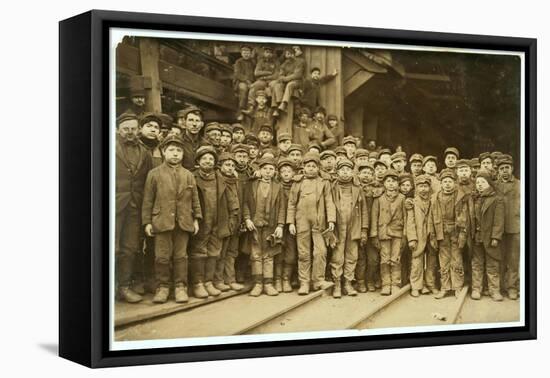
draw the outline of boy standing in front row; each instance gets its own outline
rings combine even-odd
[[[287,224],[289,224],[289,232],[297,237],[298,259],[298,274],[300,282],[299,295],[308,295],[310,288],[310,281],[313,281],[313,290],[326,290],[330,285],[325,279],[325,275],[327,248],[322,232],[335,232],[336,211],[329,181],[322,179],[319,175],[319,158],[317,153],[306,153],[303,159],[304,167],[304,174],[296,177],[295,182],[290,190],[287,215]]]
[[[202,218],[202,214],[195,180],[193,174],[181,165],[183,157],[183,140],[175,136],[166,138],[161,146],[164,157],[164,163],[149,172],[145,185],[142,212],[142,223],[145,227],[146,236],[154,237],[155,249],[155,274],[157,282],[157,287],[153,302],[158,303],[163,303],[167,301],[169,293],[171,276],[170,267],[172,265],[176,302],[187,302],[188,268],[188,258],[187,249],[191,232],[196,235],[199,230],[199,222]]]

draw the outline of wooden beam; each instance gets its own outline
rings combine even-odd
[[[425,80],[429,81],[433,81],[450,82],[451,80],[449,76],[447,75],[434,74],[412,73],[405,73],[404,77],[408,79]]]
[[[151,79],[151,88],[146,90],[146,102],[145,107],[147,111],[154,112],[162,112],[161,96],[162,90],[162,85],[159,73],[159,45],[157,39],[147,38],[140,38],[140,58],[142,71],[142,75]]]
[[[367,71],[375,73],[387,73],[387,69],[377,64],[365,56],[356,52],[352,50],[344,50],[345,57],[352,61]]]
[[[354,92],[364,84],[376,74],[362,70],[358,71],[346,81],[344,83],[344,98],[350,95]]]
[[[141,71],[140,68],[140,53],[139,49],[124,43],[119,43],[116,49],[116,65],[117,71],[125,73],[131,75],[139,75]]]

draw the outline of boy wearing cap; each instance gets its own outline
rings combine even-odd
[[[390,168],[391,166],[391,158],[392,154],[390,149],[386,148],[384,148],[379,151],[379,155],[378,159],[386,164],[386,167]]]
[[[260,143],[259,148],[260,146],[260,155],[264,150],[272,148],[273,132],[272,128],[270,124],[263,124],[259,129],[258,135],[258,139]]]
[[[296,172],[300,171],[302,168],[303,151],[303,147],[299,144],[291,144],[291,145],[288,150],[288,158],[293,162]]]
[[[320,173],[321,177],[328,180],[332,182],[337,178],[336,165],[336,155],[334,151],[330,150],[325,150],[320,155],[320,160],[321,168]]]
[[[337,165],[337,178],[332,185],[332,190],[336,212],[336,228],[337,240],[336,245],[333,249],[330,263],[332,277],[334,281],[333,298],[340,298],[342,294],[342,274],[344,278],[343,292],[351,296],[358,295],[352,284],[355,278],[355,272],[357,264],[359,244],[362,248],[367,244],[369,221],[367,205],[362,189],[354,179],[353,171],[354,163],[348,159],[340,161]]]
[[[368,162],[374,167],[375,162],[378,160],[378,156],[379,156],[378,152],[374,151],[370,152],[369,151],[368,158]]]
[[[309,285],[312,280],[314,290],[324,290],[331,286],[325,279],[325,273],[327,249],[324,238],[323,233],[333,233],[335,229],[336,211],[332,196],[330,183],[319,176],[319,159],[317,154],[307,153],[304,157],[304,174],[296,177],[289,194],[287,214],[287,223],[291,234],[296,235],[298,250],[298,274],[300,282],[299,295],[305,295],[309,293]]]
[[[310,78],[306,79],[303,84],[302,95],[300,101],[302,105],[313,109],[319,106],[320,89],[322,85],[329,82],[335,78],[338,74],[338,70],[334,69],[333,73],[321,76],[321,71],[319,67],[313,67],[310,71]]]
[[[292,292],[291,279],[295,269],[297,254],[296,236],[289,233],[288,226],[286,226],[283,233],[282,248],[282,252],[275,256],[274,265],[275,289],[279,292]],[[293,178],[296,172],[294,163],[289,158],[281,158],[278,162],[279,181],[283,190],[285,211],[288,206],[289,193],[293,183]]]
[[[203,114],[199,108],[191,106],[179,112],[178,113],[178,122],[182,123],[185,130],[183,137],[184,144],[183,165],[185,168],[192,171],[195,167],[195,153],[201,144],[200,132],[204,124],[203,121]]]
[[[410,157],[409,162],[410,170],[413,177],[416,177],[422,174],[423,174],[422,168],[423,162],[423,157],[421,154],[415,153]]]
[[[398,291],[401,284],[401,244],[403,240],[405,216],[405,210],[404,206],[405,198],[398,190],[398,175],[395,171],[390,169],[385,173],[383,182],[385,191],[380,197],[374,199],[372,207],[371,227],[370,235],[373,241],[373,245],[380,250],[380,273],[382,281],[382,295],[389,295]]]
[[[408,282],[409,278],[411,261],[411,251],[408,247],[408,240],[406,230],[408,229],[405,227],[405,231],[403,237],[403,241],[401,245],[401,256],[402,278],[402,282]],[[414,184],[414,180],[411,174],[406,172],[402,172],[404,173],[399,174],[398,180],[399,184],[399,192],[404,195],[406,199],[410,199],[414,198],[415,189]],[[405,221],[405,225],[407,224],[407,217],[408,213],[406,211],[404,215]]]
[[[199,232],[199,222],[202,218],[202,212],[195,180],[193,174],[181,165],[183,157],[183,141],[178,137],[167,137],[162,144],[162,149],[165,160],[163,164],[150,171],[145,185],[142,210],[142,222],[147,236],[154,238],[155,248],[154,270],[158,286],[152,302],[157,303],[163,303],[167,301],[171,282],[171,274],[170,269],[172,266],[173,282],[175,289],[175,300],[179,303],[188,301],[187,289],[188,281],[188,257],[187,250],[191,232],[195,235]]]
[[[337,116],[334,114],[329,114],[327,117],[327,126],[329,130],[333,135],[335,139],[335,143],[332,146],[333,149],[336,146],[341,146],[344,135],[344,128],[339,124],[339,120]]]
[[[336,140],[334,136],[327,126],[325,122],[326,110],[322,107],[318,107],[314,112],[314,116],[312,122],[308,126],[308,135],[310,141],[315,141],[320,144],[323,149],[328,149],[336,145]]]
[[[502,257],[501,244],[505,227],[505,206],[504,201],[501,196],[497,194],[491,173],[481,169],[478,173],[476,179],[476,188],[477,192],[474,197],[474,223],[472,226],[473,248],[472,265],[472,289],[471,298],[477,300],[481,298],[481,292],[484,278],[486,277],[490,295],[494,301],[502,301],[503,298],[500,292],[500,266]]]
[[[424,173],[431,177],[432,182],[431,186],[433,195],[439,192],[441,188],[441,183],[439,178],[437,175],[437,159],[433,156],[429,155],[424,157],[422,165],[422,169]]]
[[[457,160],[454,168],[456,168],[458,189],[469,195],[475,190],[475,184],[472,179],[472,171],[469,160],[464,159]]]
[[[248,132],[254,135],[257,135],[259,131],[261,126],[266,125],[273,125],[274,122],[271,109],[267,105],[267,96],[265,90],[257,90],[255,96],[256,105],[253,108],[247,115],[245,122],[247,126]]]
[[[350,161],[354,161],[355,157],[355,153],[357,148],[357,140],[355,137],[351,136],[347,136],[343,138],[343,147],[346,149],[347,157]]]
[[[238,97],[239,103],[238,105],[240,110],[246,109],[247,105],[248,92],[251,85],[255,81],[254,75],[255,63],[252,57],[252,47],[249,45],[243,45],[241,48],[241,58],[237,59],[234,65],[233,87]]]
[[[446,168],[455,169],[456,167],[456,163],[460,156],[458,149],[454,147],[449,147],[445,149],[444,154],[444,163],[446,167]]]
[[[279,158],[284,158],[288,157],[288,155],[289,149],[292,143],[292,138],[290,134],[286,132],[282,132],[277,134],[277,142],[276,157]]]
[[[466,244],[467,238],[468,197],[462,192],[457,190],[456,175],[453,169],[446,168],[441,171],[440,177],[441,181],[441,190],[432,197],[429,219],[430,241],[433,248],[438,251],[441,280],[441,291],[434,297],[438,299],[444,298],[452,289],[457,298],[464,284],[464,265],[462,251]]]
[[[347,153],[346,149],[342,146],[337,146],[334,150],[334,151],[336,155],[336,162],[339,162],[340,160],[347,159]]]
[[[504,199],[505,211],[504,233],[502,246],[503,256],[501,273],[504,272],[503,289],[507,290],[508,297],[513,300],[518,299],[519,283],[520,234],[520,193],[521,187],[520,180],[514,177],[513,172],[513,158],[509,155],[503,155],[497,164],[499,175],[499,180],[496,186]]]
[[[237,222],[239,209],[238,199],[233,191],[229,189],[220,173],[215,170],[218,156],[213,146],[201,146],[196,153],[198,168],[194,173],[197,185],[203,217],[199,223],[199,231],[191,242],[190,265],[190,271],[194,297],[205,298],[209,296],[218,296],[221,292],[213,284],[216,264],[222,250],[224,239],[230,237],[238,226]]]
[[[482,169],[490,173],[493,180],[496,180],[498,172],[495,169],[495,163],[493,159],[492,154],[488,152],[484,152],[479,155],[480,168],[478,169]]]
[[[403,152],[397,152],[392,155],[391,156],[391,167],[400,175],[404,173],[406,164],[406,154]]]
[[[286,47],[283,53],[285,61],[280,66],[277,78],[269,83],[269,87],[272,95],[271,107],[273,110],[273,116],[278,117],[280,111],[286,111],[287,105],[291,98],[295,89],[299,89],[302,83],[305,68],[305,64],[302,64],[302,60],[296,60],[294,51],[291,47]]]
[[[357,167],[361,165],[362,166],[363,166],[369,163],[369,153],[366,149],[358,148],[355,153],[355,166]]]
[[[217,122],[211,122],[206,125],[204,133],[204,137],[201,143],[201,146],[213,146],[218,154],[221,152],[220,149],[221,129],[221,125]]]
[[[265,90],[272,81],[277,79],[279,72],[279,63],[274,57],[273,52],[273,48],[269,46],[263,46],[263,54],[256,65],[254,72],[255,81],[250,87],[248,98],[249,108],[244,112],[245,114],[250,113],[253,107],[257,90]]]
[[[115,245],[116,267],[116,278],[118,285],[118,293],[120,298],[130,303],[135,303],[141,301],[142,297],[130,288],[133,274],[135,257],[140,249],[141,235],[141,210],[144,187],[147,175],[152,167],[151,155],[138,140],[138,131],[139,123],[136,115],[132,113],[124,113],[117,118],[116,157],[116,204]]]
[[[230,151],[230,147],[233,139],[232,134],[232,129],[230,125],[228,124],[221,124],[220,126],[221,136],[220,134],[219,150],[222,152],[228,152]]]
[[[232,143],[235,144],[239,144],[244,143],[245,137],[245,130],[241,123],[235,123],[231,125],[232,129]]]
[[[415,181],[415,197],[405,200],[405,206],[407,213],[407,219],[406,226],[408,243],[411,253],[410,273],[411,293],[412,297],[418,297],[420,293],[425,294],[431,292],[436,295],[440,292],[436,289],[436,272],[438,264],[436,251],[428,244],[429,236],[429,218],[431,202],[431,178],[426,174],[416,176]]]
[[[259,162],[261,178],[250,182],[244,199],[243,216],[248,231],[252,233],[250,237],[250,261],[255,284],[249,295],[256,297],[264,293],[270,296],[278,295],[278,291],[273,287],[274,261],[274,256],[280,253],[286,214],[284,193],[280,183],[274,180],[276,161],[272,158],[262,158]]]
[[[299,144],[305,147],[309,144],[310,140],[309,129],[309,125],[311,122],[311,113],[309,108],[303,107],[298,110],[297,114],[298,120],[293,125],[293,143]]]

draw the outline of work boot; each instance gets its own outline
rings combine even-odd
[[[412,289],[410,294],[411,294],[412,297],[419,297],[420,295],[419,290],[415,289]]]
[[[375,292],[377,289],[375,285],[376,284],[370,283],[368,283],[367,287],[368,291],[373,292]]]
[[[283,101],[279,106],[278,109],[284,112],[286,112],[287,107],[287,103]]]
[[[435,295],[434,296],[439,294],[439,290],[435,288],[430,289],[431,293]]]
[[[278,280],[275,280],[274,288],[278,293],[279,291],[279,293],[283,291],[282,283],[280,279],[276,279]],[[264,289],[265,291],[265,288]]]
[[[203,283],[201,282],[202,283],[198,283],[193,286],[193,293],[194,297],[199,298],[208,298],[209,295],[205,288]]]
[[[133,290],[126,286],[122,286],[124,287],[119,287],[119,295],[120,299],[129,303],[137,303],[141,301],[142,300],[142,296],[134,292]]]
[[[482,291],[482,295],[485,296],[490,296],[490,292],[489,292],[488,288],[484,288]]]
[[[175,285],[175,299],[176,303],[183,303],[188,302],[189,298],[188,299],[187,288],[183,283],[180,283]]]
[[[518,291],[515,289],[509,289],[507,294],[508,294],[509,299],[513,300],[517,300],[518,298]]]
[[[475,289],[473,289],[471,294],[471,298],[474,300],[480,300],[481,298],[481,294],[479,290]]]
[[[398,291],[399,293],[400,287],[395,285],[391,285],[391,292],[392,294],[396,294]]]
[[[209,295],[212,296],[217,296],[221,294],[221,291],[214,287],[214,286],[211,281],[209,281],[204,284],[204,287]]]
[[[271,283],[267,283],[263,285],[263,292],[269,296],[276,296],[280,293],[279,292]]]
[[[421,294],[425,295],[430,293],[431,292],[430,289],[426,288],[428,287],[423,287],[421,291]]]
[[[361,293],[365,293],[368,290],[364,280],[360,280],[358,281],[357,282],[357,291]]]
[[[229,285],[227,285],[223,282],[216,282],[215,284],[214,282],[214,287],[220,291],[223,292],[225,292],[231,289]]]
[[[341,282],[339,279],[334,282],[333,292],[332,293],[333,298],[341,298],[342,294],[341,289]]]
[[[357,292],[350,281],[349,280],[345,280],[344,285],[344,292],[349,296],[356,296],[357,294]]]
[[[433,297],[436,299],[440,299],[444,298],[447,294],[447,290],[442,290],[444,289],[440,290],[438,294]]]
[[[229,284],[229,286],[232,290],[239,291],[243,289],[244,287],[245,286],[241,284],[236,282],[233,282]]]
[[[143,281],[137,281],[132,284],[132,289],[135,293],[140,295],[144,295],[146,291],[145,292],[145,287]]]
[[[164,303],[167,301],[169,294],[169,288],[164,286],[159,286],[153,299],[154,304],[155,303]]]
[[[282,282],[282,286],[283,292],[288,293],[293,291],[291,284],[289,280],[283,280]]]
[[[386,296],[391,295],[391,290],[390,286],[383,286],[380,293],[381,295]]]
[[[317,290],[325,290],[332,286],[329,282],[322,280],[324,281],[317,282],[319,283],[314,284],[314,289]]]
[[[252,289],[249,293],[250,296],[257,297],[261,295],[263,290],[263,285],[260,283],[255,283],[254,287]]]
[[[501,301],[503,300],[503,296],[499,293],[501,292],[494,292],[491,296],[491,297],[493,300],[494,301]]]
[[[278,110],[277,109],[273,110],[272,115],[274,118],[280,117],[278,116],[280,115]]]
[[[300,285],[298,292],[299,295],[305,295],[309,294],[309,291],[310,287],[309,282],[301,282]]]

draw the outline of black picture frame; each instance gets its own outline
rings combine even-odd
[[[537,39],[397,30],[291,23],[93,10],[60,22],[59,85],[60,145],[59,154],[60,184],[59,268],[59,356],[90,367],[102,367],[258,357],[459,344],[535,339],[537,334],[536,301],[536,86]],[[109,167],[108,132],[109,97],[108,32],[111,27],[301,38],[466,48],[525,52],[525,170],[524,175],[525,191],[525,272],[525,323],[524,327],[486,329],[471,331],[457,331],[269,342],[118,351],[108,351],[108,209]]]

